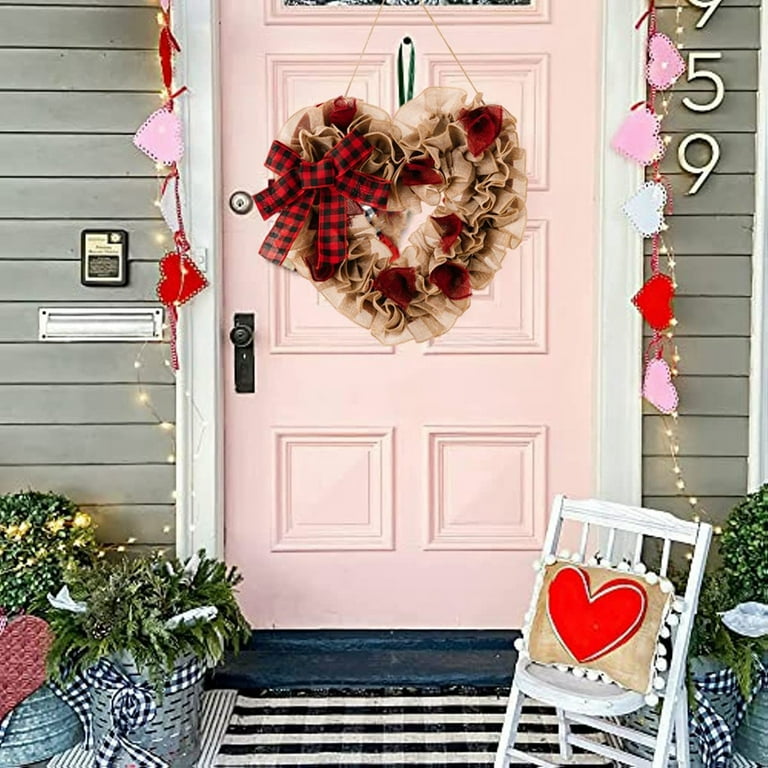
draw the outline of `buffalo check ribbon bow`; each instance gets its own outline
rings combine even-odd
[[[354,170],[372,154],[373,148],[361,135],[349,133],[317,162],[304,161],[295,151],[278,141],[273,142],[265,163],[268,169],[279,175],[277,179],[270,181],[268,187],[255,195],[254,200],[264,220],[281,211],[279,217],[260,248],[261,255],[281,265],[316,204],[318,209],[316,273],[330,277],[347,257],[347,199],[379,209],[387,207],[390,185],[388,181]]]

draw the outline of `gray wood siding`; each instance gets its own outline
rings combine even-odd
[[[671,93],[670,114],[661,127],[672,139],[661,167],[674,192],[674,215],[668,218],[670,240],[676,251],[679,288],[675,305],[681,359],[677,383],[681,398],[679,429],[681,466],[688,493],[698,496],[704,509],[716,520],[723,520],[746,488],[749,426],[749,385],[753,219],[755,208],[755,158],[757,115],[757,70],[760,44],[759,29],[760,0],[725,0],[702,31],[694,29],[701,11],[689,6],[682,13],[684,56],[690,51],[721,50],[723,59],[700,64],[720,74],[726,86],[723,104],[712,112],[696,113],[681,104],[686,95],[699,102],[708,101],[713,86],[703,79],[688,83],[684,74]],[[662,419],[646,402],[643,408],[643,503],[690,517],[687,496],[678,496]],[[678,164],[677,149],[681,139],[693,132],[711,133],[718,141],[722,152],[718,166],[697,195],[684,195],[693,180]],[[675,0],[663,0],[659,15],[660,29],[674,38]],[[708,147],[693,144],[687,153],[693,164],[708,160]],[[646,241],[646,253],[650,254],[650,241]]]
[[[153,304],[158,260],[171,239],[153,203],[157,189],[153,163],[134,148],[130,136],[159,104],[160,76],[156,52],[157,2],[147,0],[0,0],[0,360],[0,493],[31,487],[65,492],[94,515],[102,540],[117,544],[135,536],[141,549],[161,546],[170,551],[175,537],[173,431],[161,428],[140,400],[134,363],[142,345],[121,343],[42,344],[37,341],[37,310],[40,305],[117,304]],[[84,288],[79,281],[79,234],[87,227],[122,228],[130,233],[130,284],[124,288]],[[175,386],[164,360],[168,349],[149,344],[143,353],[142,381],[161,420],[175,421]]]

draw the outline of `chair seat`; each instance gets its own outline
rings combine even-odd
[[[627,714],[637,710],[644,706],[645,702],[642,694],[624,689],[615,684],[578,678],[571,673],[534,663],[521,661],[518,665],[515,674],[515,682],[522,692],[528,696],[541,702],[566,711],[588,715],[605,717]]]

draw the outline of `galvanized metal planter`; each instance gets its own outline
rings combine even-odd
[[[658,732],[659,718],[659,710],[651,707],[644,707],[636,712],[621,717],[621,723],[649,735],[654,735]],[[727,694],[708,694],[708,700],[717,713],[723,717],[733,731],[737,718],[739,702],[738,698]],[[701,676],[717,671],[724,667],[713,659],[696,659],[692,660],[692,670],[694,677]],[[624,748],[630,753],[646,759],[652,759],[653,751],[648,747],[635,743],[625,741]],[[698,740],[691,737],[689,741],[690,761],[691,768],[702,768],[703,764],[701,759]]]
[[[768,764],[768,690],[764,689],[756,694],[736,734],[735,746],[737,751],[746,758],[761,765]],[[768,665],[768,654],[761,659],[764,666]]]
[[[132,742],[166,761],[171,768],[194,768],[200,756],[201,746],[201,706],[203,683],[201,681],[183,690],[156,699],[157,708],[155,716],[147,725],[130,733],[129,737]],[[95,749],[111,727],[111,704],[114,691],[96,687],[92,689],[92,720]],[[139,669],[130,655],[126,654],[118,657],[111,657],[110,661],[135,685],[147,684],[147,678]],[[114,768],[125,768],[136,763],[123,749],[114,764]],[[178,666],[190,662],[189,657],[179,661]]]
[[[0,748],[0,768],[12,768],[44,761],[75,746],[83,740],[84,736],[82,726],[75,712],[45,684],[15,708],[10,724]]]

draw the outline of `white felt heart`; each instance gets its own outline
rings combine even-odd
[[[168,177],[165,189],[160,198],[160,210],[171,232],[174,233],[178,232],[181,228],[177,203],[177,185],[178,187],[179,202],[183,207],[183,197],[182,193],[183,189],[179,182],[179,177],[176,173]]]
[[[645,237],[650,237],[662,230],[664,223],[664,211],[668,198],[665,186],[660,182],[648,181],[636,193],[625,202],[622,209],[635,228]]]
[[[166,107],[162,107],[154,112],[136,132],[133,141],[137,147],[155,161],[169,166],[179,161],[183,155],[184,151],[183,133],[181,121],[177,114]]]

